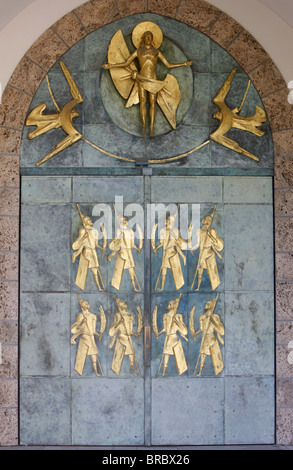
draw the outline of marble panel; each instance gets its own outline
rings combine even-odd
[[[98,177],[100,178],[92,177],[77,177],[73,179],[73,200],[79,203],[86,203],[90,202],[98,204],[101,203],[115,203],[115,196],[123,198],[123,202],[136,202],[140,205],[143,201],[143,177]]]
[[[239,376],[274,375],[274,296],[273,292],[245,292],[239,293],[225,292],[225,329],[226,327],[225,342],[226,374],[232,376]]]
[[[152,436],[152,445],[222,445],[224,442],[224,414],[223,410],[224,398],[224,383],[223,379],[216,380],[209,378],[203,378],[196,380],[183,379],[179,381],[175,378],[158,378],[152,382],[152,421],[153,425]]]
[[[86,379],[72,381],[72,445],[144,445],[144,384],[143,380],[139,378],[129,379],[122,378],[115,381],[115,387],[113,379],[104,378],[98,379],[84,378]]]
[[[70,206],[66,205],[45,205],[41,206],[33,205],[22,205],[22,214],[21,271],[21,287],[22,291],[68,291],[70,287],[70,240],[69,236],[70,232]]]
[[[152,202],[156,203],[187,203],[189,202],[198,204],[208,202],[218,203],[222,202],[222,177],[216,177],[211,178],[207,177],[183,177],[178,176],[174,177],[152,177],[151,196]],[[170,188],[170,190],[166,192],[166,188]]]
[[[272,178],[266,178],[244,177],[239,178],[235,177],[228,177],[224,178],[224,187],[223,191],[224,197],[224,203],[244,203],[248,204],[250,203],[271,204],[273,199],[272,188],[273,183]]]
[[[236,204],[234,205],[226,204],[224,210],[225,252],[225,286],[226,290],[239,291],[272,290],[274,285],[273,232],[273,210],[271,205],[250,205]]]
[[[67,203],[71,202],[71,178],[55,177],[45,177],[41,178],[33,177],[22,177],[22,188],[21,195],[23,204],[40,204],[49,203],[53,204],[57,203]]]
[[[70,368],[70,327],[69,323],[70,305],[70,298],[69,294],[38,293],[32,293],[28,294],[22,294],[20,306],[21,310],[20,347],[20,376],[68,376]]]
[[[70,415],[71,401],[71,384],[69,379],[65,377],[52,377],[48,378],[38,377],[33,378],[21,378],[20,383],[20,445],[71,445],[71,419]]]
[[[227,377],[225,381],[225,445],[242,444],[273,444],[275,440],[275,420],[274,397],[275,391],[274,376],[270,377]]]

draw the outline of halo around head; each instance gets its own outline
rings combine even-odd
[[[153,43],[155,48],[159,48],[163,40],[163,34],[159,26],[154,23],[149,21],[145,21],[138,24],[133,30],[132,35],[132,39],[133,43],[136,48],[139,48],[141,40],[142,37],[145,32],[148,31],[152,32],[153,36]]]

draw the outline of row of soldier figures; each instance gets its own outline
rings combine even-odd
[[[168,367],[170,356],[174,357],[178,375],[184,374],[188,368],[182,343],[182,339],[188,342],[188,327],[184,322],[182,314],[178,312],[181,295],[177,298],[168,302],[167,311],[162,317],[163,328],[159,332],[157,322],[157,306],[153,309],[152,320],[152,329],[158,341],[161,334],[165,336],[161,360],[157,374],[164,376]],[[135,347],[131,337],[139,339],[143,326],[143,317],[140,307],[137,307],[138,314],[137,319],[137,332],[134,331],[134,315],[128,312],[128,304],[123,300],[119,299],[115,296],[117,308],[113,322],[109,328],[109,336],[112,338],[109,345],[110,350],[115,346],[112,361],[112,369],[116,374],[120,375],[122,364],[126,356],[128,357],[130,368],[134,375],[141,375],[135,352]],[[189,330],[195,342],[198,335],[202,334],[198,358],[194,370],[195,376],[200,361],[199,371],[198,375],[201,375],[205,362],[206,357],[210,355],[215,375],[219,374],[223,369],[224,365],[219,343],[224,344],[223,338],[225,330],[219,314],[214,313],[219,294],[216,297],[206,302],[203,313],[199,316],[199,329],[195,331],[194,318],[195,306],[191,309],[189,320]],[[87,301],[79,298],[81,310],[71,328],[71,344],[76,344],[76,339],[80,337],[76,356],[75,369],[82,376],[87,356],[91,357],[93,369],[97,375],[104,375],[99,357],[95,335],[100,341],[106,329],[106,317],[103,307],[100,305],[100,332],[96,332],[97,316],[90,312],[91,307]]]
[[[220,285],[220,281],[216,257],[222,258],[221,253],[224,247],[224,241],[219,235],[217,229],[212,227],[216,206],[211,214],[204,216],[201,222],[202,226],[196,231],[197,243],[192,248],[192,238],[193,224],[189,224],[187,241],[182,237],[179,230],[175,225],[177,213],[170,215],[166,218],[165,225],[159,232],[159,243],[156,247],[155,238],[158,224],[154,224],[151,236],[151,245],[155,254],[162,247],[162,260],[160,270],[156,281],[155,290],[164,290],[167,274],[171,270],[175,287],[177,291],[185,284],[180,257],[186,265],[186,255],[182,252],[188,249],[192,252],[199,248],[198,260],[191,288],[193,289],[197,277],[198,281],[195,291],[200,289],[204,271],[207,271],[211,286],[213,291]],[[99,246],[99,232],[94,228],[91,218],[82,214],[77,204],[82,223],[77,239],[72,244],[73,253],[72,258],[73,264],[78,256],[79,260],[75,283],[80,289],[84,290],[86,286],[88,271],[92,271],[97,286],[100,291],[105,290],[96,250],[100,249],[104,254],[107,246],[107,236],[104,226],[100,225],[103,236],[103,245]],[[109,243],[111,254],[107,257],[110,262],[116,255],[111,284],[119,292],[124,272],[128,271],[134,291],[141,291],[135,268],[133,249],[141,253],[143,245],[143,234],[140,225],[136,225],[139,236],[139,243],[136,247],[134,231],[129,226],[127,217],[116,214],[119,225],[113,238]]]

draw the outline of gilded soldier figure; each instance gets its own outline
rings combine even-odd
[[[216,229],[211,228],[216,208],[215,206],[212,214],[204,217],[201,222],[203,226],[197,232],[197,244],[191,248],[191,252],[199,247],[199,255],[198,262],[191,289],[193,288],[197,275],[198,277],[198,284],[195,290],[199,291],[201,284],[204,270],[207,270],[212,290],[215,290],[220,284],[219,275],[217,265],[216,255],[221,259],[222,257],[220,253],[224,247],[224,241],[220,238]]]
[[[216,298],[207,302],[204,307],[205,313],[201,314],[199,318],[200,328],[198,331],[194,331],[193,326],[193,320],[194,306],[191,313],[191,331],[195,341],[196,340],[196,336],[201,333],[202,337],[198,359],[195,368],[194,373],[195,375],[198,365],[200,359],[201,361],[198,376],[201,375],[205,362],[206,356],[210,356],[211,358],[215,374],[216,376],[223,370],[224,366],[221,352],[219,342],[223,345],[224,343],[222,337],[225,333],[224,325],[222,323],[219,315],[214,313],[215,308],[219,293]]]
[[[96,327],[97,319],[96,315],[90,312],[90,305],[86,300],[79,299],[81,311],[77,316],[76,321],[71,328],[71,332],[73,335],[71,339],[71,344],[76,344],[75,339],[79,336],[81,336],[79,342],[75,365],[75,369],[79,375],[82,375],[87,356],[91,357],[93,369],[98,377],[99,375],[97,368],[97,362],[101,373],[103,376],[103,373],[98,356],[98,351],[94,337],[97,336],[100,341],[106,326],[106,317],[102,305],[100,308],[101,322],[100,333],[96,333]]]
[[[91,269],[96,283],[99,290],[104,290],[104,286],[99,266],[99,263],[96,248],[100,249],[104,252],[106,245],[106,236],[103,226],[102,228],[104,241],[103,242],[103,247],[100,247],[98,241],[99,237],[99,233],[93,226],[93,222],[89,216],[83,216],[77,203],[77,205],[83,226],[79,231],[78,238],[72,243],[72,249],[76,250],[72,257],[73,264],[79,255],[79,264],[77,272],[75,284],[83,290],[85,289],[87,278],[88,269]]]
[[[143,240],[143,235],[140,227],[138,225],[138,230],[140,238],[138,248],[134,242],[134,231],[128,227],[128,219],[124,216],[120,216],[116,214],[119,224],[114,237],[109,243],[109,247],[112,252],[108,257],[109,262],[116,255],[115,265],[114,268],[111,284],[115,289],[120,290],[124,270],[128,270],[131,282],[135,291],[141,291],[135,270],[135,264],[132,251],[134,249],[140,253],[142,248]]]
[[[174,226],[177,214],[166,217],[165,226],[160,231],[159,237],[160,241],[159,245],[155,247],[155,233],[157,228],[157,224],[154,225],[152,232],[152,247],[155,255],[158,249],[162,248],[163,252],[161,266],[155,288],[156,291],[161,276],[161,287],[160,291],[163,291],[168,270],[171,269],[176,290],[178,290],[185,284],[181,265],[179,255],[182,257],[184,265],[186,264],[186,256],[182,250],[186,250],[191,242],[192,230],[193,227],[191,223],[188,230],[188,239],[187,241],[182,238],[178,229]]]
[[[142,327],[142,316],[139,306],[138,309],[138,322],[137,333],[133,333],[133,328],[134,316],[130,313],[128,313],[128,306],[124,300],[116,299],[116,303],[119,311],[115,314],[114,321],[109,330],[109,335],[113,338],[110,344],[110,350],[116,342],[112,363],[112,370],[118,375],[120,375],[122,365],[124,357],[128,355],[131,370],[136,377],[135,364],[139,375],[140,375],[139,367],[136,358],[131,336],[135,336],[138,340]]]
[[[155,334],[158,339],[161,334],[165,333],[165,338],[162,357],[157,375],[159,375],[162,364],[163,362],[163,369],[162,376],[164,376],[167,369],[170,356],[174,356],[178,374],[181,375],[187,370],[187,365],[181,341],[178,336],[179,334],[187,341],[189,340],[184,336],[188,334],[188,329],[183,320],[183,316],[177,312],[181,296],[177,299],[169,302],[167,308],[168,312],[163,315],[163,329],[158,333],[156,317],[157,315],[157,307],[155,307],[153,314],[153,329]]]

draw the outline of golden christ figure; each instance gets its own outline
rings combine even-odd
[[[163,40],[163,35],[161,30],[156,24],[146,21],[138,24],[133,30],[132,35],[132,40],[136,49],[131,55],[128,49],[121,30],[118,30],[111,40],[108,50],[108,64],[103,64],[101,68],[110,69],[111,76],[115,86],[122,97],[127,100],[126,104],[126,108],[139,103],[140,105],[140,113],[142,124],[142,134],[146,134],[146,120],[147,112],[146,103],[148,94],[150,107],[149,111],[150,123],[150,136],[154,136],[154,122],[157,102],[173,129],[176,129],[176,111],[180,101],[181,97],[180,89],[176,78],[172,74],[167,74],[164,80],[158,80],[156,71],[157,61],[159,60],[169,69],[184,66],[192,66],[192,61],[174,64],[170,63],[159,50],[159,48]],[[134,62],[137,58],[140,68],[139,72]]]

